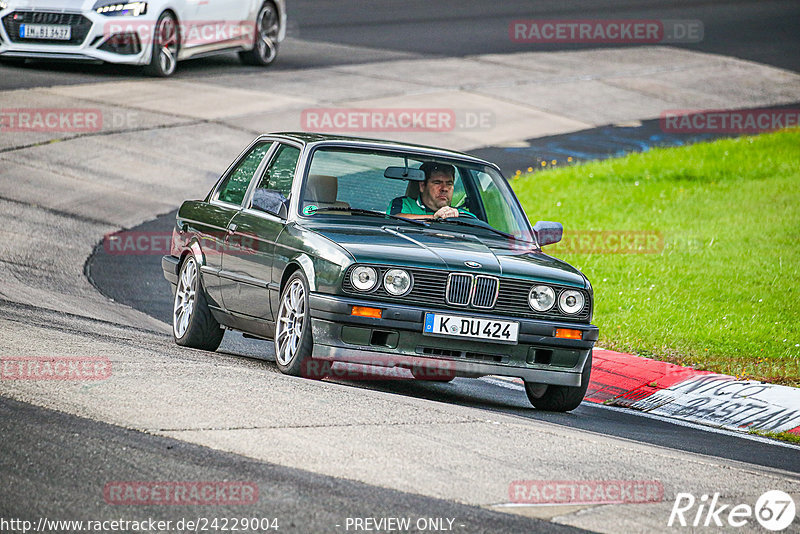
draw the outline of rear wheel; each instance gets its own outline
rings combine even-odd
[[[254,45],[252,50],[239,52],[240,59],[244,64],[260,66],[267,66],[274,62],[277,56],[278,50],[278,38],[280,27],[278,13],[274,5],[270,2],[265,2],[259,10],[255,23]]]
[[[212,315],[207,304],[199,274],[199,270],[196,260],[190,254],[182,264],[174,300],[173,313],[173,334],[176,344],[204,350],[215,351],[219,346],[224,335],[224,331]]]
[[[157,77],[167,77],[173,74],[176,68],[179,45],[179,35],[178,26],[175,17],[169,12],[164,12],[160,16],[156,24],[152,40],[152,49],[151,62],[143,68],[147,74]]]
[[[584,398],[587,390],[590,379],[592,360],[591,350],[581,375],[581,385],[576,387],[542,384],[525,382],[525,390],[531,404],[539,410],[559,412],[563,412],[570,411],[578,407]]]
[[[323,360],[316,360],[311,357],[313,345],[309,301],[309,288],[305,277],[301,271],[297,271],[290,277],[282,291],[275,333],[275,342],[276,362],[279,370],[285,374],[315,379],[323,379],[331,367],[330,362]]]

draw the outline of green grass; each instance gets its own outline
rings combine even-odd
[[[545,247],[545,251],[583,270],[594,286],[596,304],[593,323],[600,327],[600,346],[732,375],[800,386],[800,129],[720,141],[677,148],[657,149],[621,158],[545,170],[519,177],[511,182],[530,219],[560,221],[565,227],[565,242]],[[570,231],[659,231],[664,241],[657,253],[577,253],[565,246]]]
[[[748,433],[760,436],[792,443],[800,444],[800,435],[794,433],[786,432],[772,432],[762,431],[751,429]]]

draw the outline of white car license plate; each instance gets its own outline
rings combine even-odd
[[[19,30],[20,38],[40,39],[63,40],[71,40],[71,27],[68,25],[48,25],[26,24],[21,24]]]
[[[480,318],[448,315],[426,312],[423,334],[442,336],[463,337],[474,338],[486,341],[505,343],[517,343],[519,328],[518,322]]]

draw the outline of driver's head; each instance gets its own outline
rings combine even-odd
[[[423,170],[425,174],[425,181],[419,184],[420,190],[420,200],[429,208],[435,211],[443,207],[450,205],[452,199],[454,188],[455,169],[452,165],[433,162],[426,162],[420,166],[420,170]]]

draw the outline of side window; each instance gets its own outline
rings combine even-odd
[[[476,171],[474,175],[477,179],[481,200],[487,216],[487,222],[492,226],[504,232],[513,233],[518,229],[512,226],[515,219],[508,204],[503,198],[502,193],[497,187],[493,179],[488,174]]]
[[[268,189],[280,192],[284,197],[288,198],[290,194],[297,164],[300,154],[300,149],[287,145],[281,145],[278,149],[264,175],[261,179],[257,187],[259,189]]]
[[[451,201],[451,205],[457,207],[465,207],[466,197],[466,192],[464,187],[463,180],[457,167],[456,169],[456,174],[454,182],[454,189],[453,196]]]
[[[217,195],[218,200],[234,204],[241,204],[243,200],[249,185],[259,165],[271,146],[273,142],[265,142],[255,145],[250,151],[231,171],[220,185]]]

